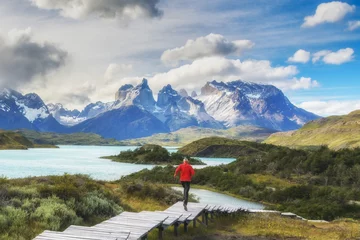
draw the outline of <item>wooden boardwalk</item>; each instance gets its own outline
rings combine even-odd
[[[163,238],[163,231],[167,228],[174,226],[174,235],[177,236],[179,227],[183,226],[185,232],[187,232],[188,226],[191,222],[195,228],[199,224],[207,226],[209,221],[215,216],[219,214],[224,214],[229,215],[241,212],[247,212],[248,210],[236,206],[216,205],[209,205],[198,203],[188,203],[188,211],[185,211],[182,202],[178,202],[164,211],[157,211],[153,212],[149,211],[143,211],[138,213],[130,212],[123,212],[119,215],[94,226],[90,227],[77,226],[73,225],[62,232],[49,231],[47,230],[42,233],[33,240],[128,240],[147,239],[149,233],[157,228],[160,240]]]

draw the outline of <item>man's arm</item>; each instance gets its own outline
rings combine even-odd
[[[181,169],[181,165],[179,165],[176,169],[174,175],[174,179],[176,177],[178,173]]]
[[[195,172],[192,166],[190,166],[191,168],[191,177],[195,175]]]

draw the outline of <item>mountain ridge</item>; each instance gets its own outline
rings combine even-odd
[[[158,133],[171,132],[190,127],[195,127],[217,129],[225,129],[245,125],[249,125],[281,131],[298,129],[305,123],[318,117],[316,115],[294,106],[279,89],[271,85],[260,84],[244,82],[239,80],[230,82],[218,82],[214,80],[205,84],[199,95],[193,91],[190,96],[186,90],[175,91],[169,83],[159,91],[156,101],[147,80],[143,79],[141,83],[137,85],[126,84],[120,87],[115,94],[115,98],[113,102],[104,103],[99,101],[88,105],[81,111],[77,110],[68,110],[59,103],[46,105],[38,95],[34,93],[23,95],[13,90],[6,89],[0,92],[0,128],[9,129],[17,129],[22,128],[45,132],[72,133],[76,131],[96,133],[103,136],[120,140],[143,137]],[[139,114],[134,117],[124,118],[126,114]],[[125,136],[119,136],[120,131]],[[126,131],[117,125],[121,125]],[[140,124],[145,124],[142,128]],[[103,127],[102,131],[99,126]]]

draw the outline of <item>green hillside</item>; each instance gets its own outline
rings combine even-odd
[[[303,126],[302,128],[296,131],[272,134],[269,138],[264,141],[266,143],[284,146],[295,147],[303,147],[320,146],[325,145],[332,149],[355,148],[360,146],[360,109],[347,115],[341,116],[333,116],[312,121]]]
[[[210,137],[208,138],[204,138],[193,142],[183,147],[178,150],[179,153],[191,156],[202,157],[224,157],[237,158],[237,157],[255,153],[262,152],[268,148],[268,145],[254,142],[234,140],[235,139],[230,139],[219,137]]]
[[[253,141],[262,141],[276,131],[272,130],[266,129],[253,126],[240,126],[224,130],[205,128],[192,127],[181,129],[177,131],[170,133],[166,133],[156,134],[152,136],[148,137],[129,140],[123,141],[129,145],[134,145],[155,144],[165,146],[183,146],[196,140],[203,138],[215,136],[228,138],[235,139]]]
[[[39,148],[56,148],[56,146],[51,144],[40,144],[34,143],[31,141],[21,133],[17,131],[6,131],[0,130],[0,150],[11,149],[18,149]]]
[[[0,149],[25,149],[29,148],[34,147],[34,144],[25,137],[19,133],[8,131],[0,131]]]
[[[56,133],[40,132],[28,130],[20,130],[21,133],[36,144],[43,144],[66,145],[104,145],[119,146],[124,145],[123,143],[118,141],[114,139],[106,139],[97,134],[89,133],[84,133],[62,134]]]

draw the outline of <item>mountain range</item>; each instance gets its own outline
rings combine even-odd
[[[0,129],[18,129],[22,128],[31,130],[64,133],[84,132],[95,133],[105,137],[119,140],[144,137],[159,133],[166,133],[189,127],[194,127],[218,129],[226,129],[238,126],[249,125],[280,131],[297,129],[309,121],[319,118],[318,116],[294,106],[280,90],[273,86],[240,81],[226,82],[220,82],[214,81],[206,83],[199,94],[193,91],[190,95],[183,89],[177,91],[170,85],[165,86],[158,92],[156,101],[147,80],[143,79],[139,85],[135,86],[128,84],[123,85],[116,91],[114,101],[106,103],[98,102],[87,105],[82,111],[65,109],[61,103],[46,105],[38,95],[34,93],[23,95],[11,89],[3,89],[0,93]]]

